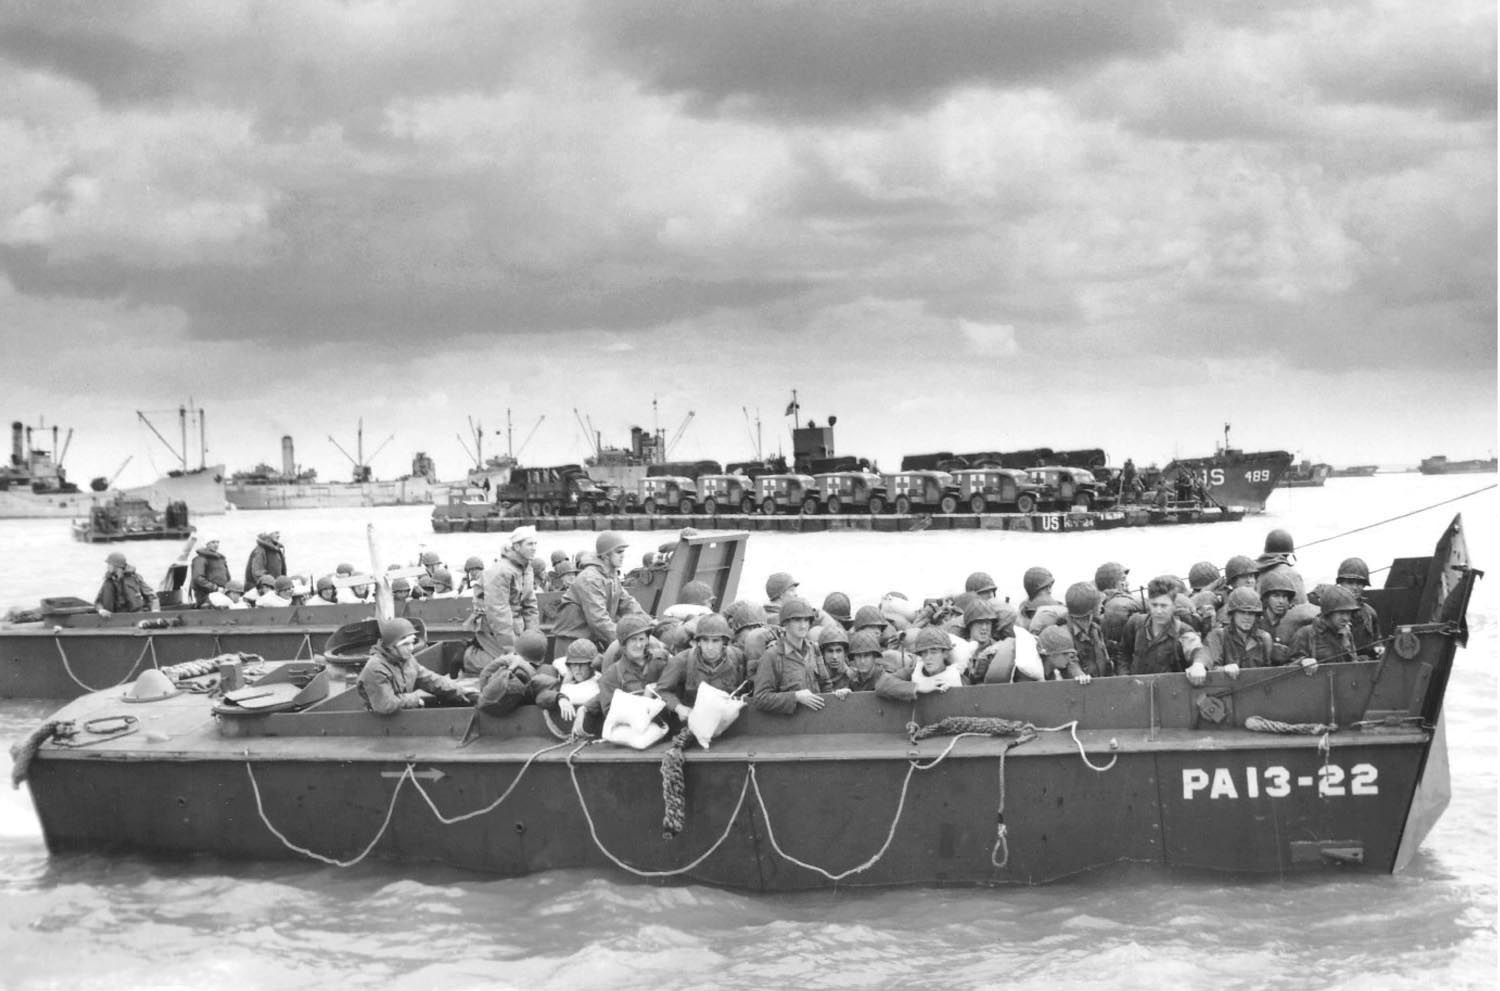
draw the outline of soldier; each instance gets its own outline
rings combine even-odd
[[[1370,582],[1368,565],[1361,558],[1353,557],[1344,560],[1339,566],[1336,578],[1337,585],[1349,592],[1355,597],[1359,607],[1352,617],[1351,633],[1357,651],[1363,656],[1380,657],[1384,652],[1384,647],[1380,642],[1380,626],[1377,613],[1364,598],[1364,593]]]
[[[1103,597],[1100,614],[1100,624],[1112,661],[1115,673],[1124,673],[1119,666],[1122,638],[1129,618],[1144,611],[1142,603],[1126,589],[1129,570],[1117,562],[1106,562],[1096,569],[1094,584]]]
[[[848,657],[849,635],[842,626],[836,623],[829,623],[823,629],[818,639],[818,648],[824,667],[828,673],[828,682],[834,691],[841,695],[847,695],[850,690],[850,681],[848,669]]]
[[[1067,624],[1046,627],[1037,638],[1037,651],[1042,660],[1046,678],[1060,680],[1067,676],[1081,685],[1087,685],[1093,679],[1080,665],[1079,654]]]
[[[269,574],[273,580],[288,573],[284,548],[280,541],[279,531],[271,531],[257,535],[257,545],[252,551],[247,561],[245,576],[246,587],[257,585],[262,574]]]
[[[596,555],[588,559],[581,569],[578,579],[563,594],[554,630],[556,640],[555,649],[565,649],[566,644],[577,638],[590,639],[603,650],[616,639],[616,624],[626,615],[634,615],[649,620],[639,602],[625,590],[619,574],[629,545],[619,533],[605,530],[596,537]]]
[[[1221,576],[1218,567],[1209,561],[1200,561],[1190,567],[1188,575],[1188,586],[1190,595],[1203,591],[1217,591],[1221,584]]]
[[[1273,570],[1260,576],[1257,582],[1257,593],[1264,609],[1257,621],[1257,627],[1269,633],[1273,641],[1272,652],[1273,664],[1279,665],[1287,663],[1291,659],[1290,648],[1295,628],[1289,614],[1296,590],[1290,576],[1283,571]]]
[[[693,645],[671,657],[667,663],[657,685],[658,694],[666,704],[666,708],[683,720],[688,719],[700,685],[707,683],[731,695],[745,686],[748,678],[744,653],[729,643],[731,635],[729,623],[719,614],[709,614],[699,618]]]
[[[100,615],[107,616],[116,612],[147,612],[156,610],[156,594],[128,562],[124,554],[117,551],[109,554],[106,559],[107,571],[95,600],[95,608]]]
[[[1289,532],[1283,529],[1273,529],[1267,534],[1262,555],[1255,560],[1260,579],[1270,572],[1282,573],[1289,576],[1294,589],[1293,604],[1302,604],[1308,601],[1302,576],[1291,563],[1295,559],[1293,539]]]
[[[570,643],[564,657],[554,662],[554,666],[562,669],[560,678],[539,690],[535,699],[538,707],[549,710],[555,709],[563,719],[573,723],[577,714],[582,713],[588,701],[597,696],[600,673],[596,667],[599,660],[598,651],[592,641],[580,639]]]
[[[486,569],[482,614],[476,633],[477,644],[491,660],[514,651],[517,637],[524,631],[539,628],[540,620],[534,578],[530,563],[536,549],[536,529],[530,526],[521,526],[511,532],[506,548],[492,569]]]
[[[1271,633],[1257,626],[1257,620],[1264,610],[1261,601],[1253,590],[1243,587],[1230,590],[1225,605],[1228,621],[1209,632],[1205,644],[1207,655],[1206,665],[1209,670],[1221,669],[1232,678],[1236,678],[1241,669],[1266,667],[1275,665]]]
[[[536,700],[540,692],[555,687],[559,680],[553,669],[545,665],[547,641],[539,629],[523,631],[515,640],[515,651],[490,660],[478,676],[479,696],[475,703],[476,708],[489,715],[498,716],[508,715],[524,703]]]
[[[1299,628],[1293,636],[1289,653],[1294,663],[1301,663],[1306,670],[1314,670],[1319,662],[1344,662],[1358,659],[1352,633],[1352,622],[1359,605],[1355,596],[1346,589],[1338,586],[1323,586],[1319,591],[1320,618]]]
[[[1080,582],[1070,586],[1065,594],[1065,602],[1068,616],[1066,626],[1074,646],[1076,658],[1081,670],[1092,677],[1106,677],[1114,674],[1114,666],[1099,618],[1099,613],[1103,597],[1092,583]]]
[[[485,567],[482,558],[476,555],[468,557],[464,564],[464,576],[460,581],[457,591],[459,595],[468,595],[476,597],[482,597]]]
[[[822,614],[838,624],[848,633],[853,628],[853,619],[849,597],[844,593],[835,591],[828,594],[822,606]]]
[[[197,551],[191,566],[191,586],[196,605],[200,607],[205,606],[209,595],[215,592],[223,592],[230,581],[229,568],[223,554],[219,552],[220,541],[216,538],[207,538]]]
[[[795,592],[800,584],[787,572],[776,572],[769,576],[765,584],[766,596],[765,612],[769,623],[778,623],[778,617],[781,605],[785,597]]]
[[[738,600],[726,609],[724,615],[731,632],[731,645],[740,649],[745,655],[748,678],[754,679],[759,659],[770,640],[765,626],[765,615],[763,609],[756,603],[746,600]]]
[[[332,577],[327,575],[318,577],[315,588],[315,596],[319,603],[334,604],[338,602],[337,590]]]
[[[404,709],[421,708],[426,704],[428,693],[444,701],[472,705],[478,698],[478,692],[463,689],[455,682],[431,670],[417,661],[414,652],[420,644],[414,625],[403,617],[379,622],[380,638],[362,669],[357,682],[357,690],[367,709],[381,715],[393,715]]]
[[[1028,569],[1023,576],[1023,587],[1028,598],[1019,608],[1020,617],[1029,625],[1034,618],[1038,609],[1047,605],[1059,605],[1051,594],[1054,583],[1054,578],[1051,572],[1044,567],[1037,566]]]
[[[903,702],[914,702],[917,694],[916,687],[909,679],[909,670],[905,676],[898,676],[899,666],[893,664],[881,650],[878,638],[870,629],[854,633],[850,638],[849,645],[848,689],[854,692],[873,691],[880,697]]]
[[[817,651],[808,638],[813,616],[811,606],[798,598],[786,598],[781,602],[780,623],[783,633],[774,643],[767,647],[757,666],[752,704],[759,710],[790,716],[800,706],[816,711],[824,708],[825,702],[819,693],[833,689],[831,681]]]
[[[1192,685],[1201,685],[1206,674],[1204,649],[1198,633],[1174,614],[1176,578],[1164,575],[1152,579],[1147,586],[1148,612],[1129,617],[1122,639],[1119,672],[1131,675],[1155,674],[1169,672],[1185,672]]]
[[[600,694],[587,704],[590,711],[607,717],[614,694],[619,691],[638,693],[644,691],[646,685],[659,682],[668,660],[664,652],[651,649],[650,639],[651,619],[642,613],[623,615],[615,626],[618,655],[612,664],[607,662],[600,683]]]
[[[997,586],[994,580],[987,572],[974,572],[969,575],[965,583],[965,592],[982,599],[994,599],[997,595]]]

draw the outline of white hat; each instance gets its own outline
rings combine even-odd
[[[531,525],[526,525],[515,528],[511,533],[508,543],[511,546],[529,540],[535,540],[538,536],[538,532],[536,527]]]

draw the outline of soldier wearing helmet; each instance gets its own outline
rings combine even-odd
[[[554,660],[552,666],[560,672],[557,679],[537,692],[536,704],[539,708],[556,710],[563,719],[574,723],[579,714],[585,711],[586,703],[598,695],[600,674],[597,668],[599,652],[591,640],[576,640],[567,646],[564,654]]]
[[[821,693],[833,690],[832,678],[817,649],[808,637],[813,618],[812,606],[800,599],[788,596],[780,603],[780,625],[783,634],[761,654],[755,673],[755,690],[751,703],[759,710],[785,715],[793,714],[799,706],[816,712],[826,705]]]
[[[940,629],[928,627],[919,631],[913,643],[915,662],[909,669],[903,669],[899,675],[912,683],[917,694],[944,693],[950,688],[959,687],[963,684],[962,673],[952,663],[952,641],[949,634]]]
[[[1293,539],[1288,531],[1281,529],[1273,529],[1267,535],[1263,553],[1256,560],[1258,575],[1262,578],[1267,574],[1272,572],[1287,575],[1294,588],[1293,604],[1301,604],[1307,602],[1304,580],[1291,562],[1295,559]]]
[[[1380,643],[1380,626],[1377,613],[1364,597],[1365,590],[1370,584],[1369,568],[1362,558],[1346,558],[1339,566],[1336,578],[1337,585],[1351,593],[1355,598],[1359,607],[1352,617],[1351,632],[1357,651],[1364,656],[1380,657],[1384,652],[1384,647]]]
[[[829,680],[835,694],[842,698],[849,694],[850,688],[848,649],[850,636],[837,622],[827,622],[817,634],[818,650],[829,676]]]
[[[1217,591],[1222,582],[1221,576],[1217,566],[1210,561],[1200,561],[1190,567],[1188,575],[1189,594],[1192,595],[1204,590]]]
[[[1125,627],[1130,617],[1144,611],[1144,604],[1127,590],[1129,570],[1119,563],[1110,561],[1100,565],[1095,571],[1094,583],[1103,598],[1100,609],[1100,625],[1115,673],[1122,673],[1119,668],[1121,641]]]
[[[974,572],[969,575],[965,583],[965,591],[983,599],[994,599],[997,595],[997,586],[993,578],[987,572]]]
[[[230,579],[229,566],[224,556],[220,551],[220,541],[216,538],[206,538],[198,549],[191,566],[190,583],[196,605],[202,607],[206,605],[210,595],[216,592],[223,592]]]
[[[716,612],[698,618],[693,644],[672,656],[666,664],[656,690],[669,710],[685,721],[696,702],[699,687],[706,683],[730,694],[745,688],[748,677],[744,652],[730,644],[731,632],[729,623]]]
[[[845,593],[836,591],[827,595],[822,606],[822,613],[829,619],[834,621],[847,632],[851,631],[853,624],[853,618],[850,599]]]
[[[629,546],[622,535],[613,531],[604,531],[596,537],[596,554],[581,564],[579,576],[563,594],[554,629],[554,636],[560,648],[575,639],[590,639],[603,650],[616,639],[616,623],[628,615],[647,615],[633,594],[626,592],[620,577],[620,570]]]
[[[799,584],[790,573],[783,572],[776,572],[768,577],[765,584],[766,600],[764,608],[769,622],[776,623],[783,600],[788,596],[795,595]]]
[[[1037,652],[1043,663],[1043,670],[1048,678],[1060,680],[1066,677],[1071,678],[1081,685],[1087,685],[1093,679],[1080,665],[1077,647],[1067,623],[1045,627],[1037,638]]]
[[[337,589],[332,577],[324,575],[318,578],[315,585],[315,597],[319,602],[328,603],[337,603],[338,599]]]
[[[598,696],[587,704],[590,711],[606,717],[615,692],[642,693],[648,684],[658,683],[665,669],[668,657],[651,635],[652,621],[643,611],[622,616],[616,625],[616,640],[606,652]]]
[[[1258,627],[1257,622],[1263,611],[1261,600],[1251,588],[1240,587],[1230,590],[1225,603],[1226,621],[1209,632],[1205,642],[1208,669],[1221,669],[1234,679],[1242,668],[1268,667],[1275,664],[1273,641],[1270,632]]]
[[[511,531],[504,550],[492,569],[487,569],[482,604],[475,633],[479,647],[490,660],[514,652],[517,637],[526,630],[540,629],[540,616],[534,574],[530,563],[536,551],[537,533],[533,526],[520,526]]]
[[[1258,627],[1267,631],[1273,639],[1273,664],[1284,664],[1291,659],[1290,646],[1297,624],[1291,612],[1297,588],[1290,575],[1284,570],[1273,569],[1260,575],[1257,581],[1257,593],[1262,603],[1263,611],[1257,622]]]
[[[476,555],[468,557],[464,564],[464,577],[460,580],[457,591],[459,595],[468,595],[482,598],[485,566],[482,558]]]
[[[1047,605],[1061,605],[1050,595],[1055,581],[1052,573],[1045,567],[1035,566],[1027,569],[1023,577],[1023,587],[1028,598],[1018,609],[1022,621],[1029,625],[1034,618],[1038,609]]]
[[[1175,615],[1177,579],[1164,575],[1151,579],[1147,586],[1148,613],[1132,616],[1127,623],[1123,637],[1119,673],[1133,675],[1185,672],[1191,685],[1201,685],[1206,675],[1205,654],[1201,639],[1193,627]]]
[[[1354,595],[1343,587],[1326,585],[1319,588],[1318,603],[1320,614],[1318,619],[1301,627],[1292,638],[1290,654],[1294,662],[1299,662],[1311,671],[1320,662],[1346,662],[1358,659],[1356,646],[1352,634],[1353,617],[1358,612],[1359,604]]]
[[[1100,609],[1104,598],[1092,583],[1080,582],[1070,586],[1065,594],[1067,617],[1065,626],[1071,636],[1080,670],[1092,677],[1108,677],[1116,672],[1100,619]]]
[[[116,612],[137,612],[154,611],[156,607],[156,594],[128,561],[123,553],[115,550],[106,557],[107,571],[95,600],[96,611],[106,616]]]
[[[747,600],[737,600],[724,611],[724,616],[729,625],[731,633],[731,645],[737,647],[744,653],[748,676],[753,682],[760,657],[773,639],[773,631],[767,628],[764,610],[757,603]]]
[[[854,692],[873,691],[880,697],[903,702],[914,702],[917,694],[916,687],[910,680],[910,667],[903,676],[900,655],[882,652],[876,632],[867,629],[854,633],[849,639],[848,688]]]
[[[432,698],[456,704],[474,704],[479,692],[467,689],[416,661],[415,652],[421,645],[419,634],[411,621],[400,617],[379,622],[380,639],[374,646],[358,677],[357,690],[368,710],[380,715],[393,715],[404,709],[423,708]]]

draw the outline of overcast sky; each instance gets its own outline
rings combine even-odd
[[[195,400],[207,410],[209,455],[234,469],[279,459],[279,436],[293,434],[300,462],[340,478],[361,416],[376,473],[391,478],[424,448],[446,478],[462,475],[468,416],[494,431],[511,409],[529,463],[580,460],[587,451],[574,408],[615,444],[656,416],[669,435],[694,411],[673,456],[737,461],[753,454],[745,410],[760,415],[767,448],[786,443],[785,405],[796,387],[805,419],[837,414],[839,452],[876,457],[889,470],[904,452],[1102,445],[1116,462],[1208,453],[1228,420],[1238,447],[1281,448],[1334,464],[1484,456],[1496,446],[1496,29],[1494,0],[1131,2],[561,2],[12,2],[0,14],[0,392],[4,418],[77,427],[67,464],[80,481],[134,459],[121,481],[142,480],[172,459],[133,414]]]

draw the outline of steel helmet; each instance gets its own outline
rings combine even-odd
[[[732,630],[737,633],[747,628],[765,625],[766,615],[762,607],[755,603],[745,600],[738,600],[729,606],[725,613],[725,617]]]
[[[1093,584],[1085,582],[1078,582],[1068,588],[1065,595],[1065,602],[1068,614],[1077,617],[1090,616],[1096,613],[1102,601],[1102,595]]]
[[[553,550],[549,555],[550,564],[554,567],[569,557],[566,551],[560,550]],[[466,569],[471,566],[476,567],[483,567],[482,562],[477,564],[466,564]],[[469,562],[475,562],[479,560],[478,558],[470,558]]]
[[[1053,585],[1055,578],[1048,569],[1040,566],[1027,569],[1023,577],[1023,587],[1028,597],[1036,597],[1040,592]]]
[[[1231,591],[1226,602],[1226,609],[1228,613],[1241,612],[1259,614],[1263,612],[1263,606],[1259,597],[1256,592],[1246,586]]]
[[[569,644],[565,655],[567,664],[585,664],[592,667],[598,657],[598,651],[596,645],[589,639],[578,639]]]
[[[1260,574],[1257,583],[1257,595],[1263,599],[1272,592],[1286,592],[1295,596],[1297,590],[1296,585],[1290,576],[1285,570],[1277,569]]]
[[[696,625],[696,639],[730,639],[731,633],[729,624],[724,617],[716,613],[710,613],[699,618]]]
[[[389,647],[394,646],[407,636],[416,634],[416,629],[412,622],[404,618],[397,618],[379,622],[380,641],[383,645]]]
[[[687,583],[682,586],[678,599],[679,603],[683,604],[702,605],[706,606],[710,604],[714,596],[711,587],[705,582],[696,580]]]
[[[547,637],[540,630],[530,629],[521,633],[517,638],[515,645],[515,652],[525,659],[535,664],[540,664],[545,659],[547,648]]]
[[[127,558],[122,552],[116,551],[110,553],[106,558],[106,563],[111,566],[116,567],[125,567],[127,563]]]
[[[862,607],[855,613],[854,626],[856,630],[871,628],[883,629],[887,624],[884,616],[876,606],[868,605]]]
[[[848,653],[852,656],[863,654],[879,654],[881,650],[879,638],[872,629],[857,630],[849,639]]]
[[[1344,560],[1339,566],[1336,580],[1342,581],[1347,580],[1364,582],[1367,586],[1370,580],[1368,566],[1362,558],[1352,557]]]
[[[276,577],[268,573],[262,573],[256,580],[257,588],[274,588],[276,581]]]
[[[1323,616],[1330,616],[1334,613],[1342,611],[1356,611],[1358,607],[1358,602],[1352,593],[1341,587],[1335,585],[1326,587],[1320,590],[1319,607]]]
[[[245,591],[245,586],[243,581],[239,579],[231,579],[225,587],[227,591],[237,592],[243,594]]]
[[[293,591],[295,584],[291,576],[280,576],[274,579],[273,584],[274,591],[279,594]]]
[[[605,531],[600,533],[596,539],[596,554],[601,558],[616,549],[628,546],[628,541],[617,531]]]
[[[620,619],[616,628],[616,639],[622,646],[633,637],[639,634],[649,633],[653,624],[649,618],[633,613]]]
[[[1224,580],[1231,582],[1238,578],[1246,576],[1253,576],[1258,574],[1258,568],[1255,561],[1247,556],[1237,555],[1230,558],[1224,568]]]
[[[975,598],[965,606],[962,620],[966,631],[973,623],[992,622],[1000,617],[1000,610],[993,600]]]
[[[819,645],[820,649],[836,644],[842,644],[847,648],[850,642],[850,637],[841,625],[835,623],[824,627],[819,638]]]
[[[437,568],[429,578],[435,588],[445,591],[453,589],[453,578],[451,572],[445,568]]]
[[[779,615],[782,624],[794,619],[805,619],[811,622],[815,616],[810,605],[802,599],[793,597],[785,599],[782,603]]]
[[[842,623],[847,623],[852,621],[850,600],[847,595],[841,592],[832,592],[827,595],[822,606],[822,611]]]
[[[470,556],[464,563],[464,571],[477,570],[483,570],[485,566],[481,557],[477,556]],[[566,559],[566,554],[563,558]]]
[[[432,550],[422,551],[419,561],[422,566],[430,566],[443,563],[442,556]]]
[[[775,572],[767,578],[765,588],[767,600],[774,600],[788,592],[798,584],[791,574],[784,572]]]
[[[349,576],[354,574],[354,569],[351,563],[339,563],[336,568],[336,575],[341,576]]]
[[[1112,589],[1124,582],[1129,570],[1117,562],[1106,562],[1098,567],[1094,579],[1094,584],[1101,592]]]
[[[577,573],[578,569],[571,560],[564,560],[557,565],[553,571],[554,576],[560,578],[565,575]]]
[[[328,589],[333,589],[336,587],[332,577],[324,575],[318,578],[316,584],[316,591],[322,591]]]
[[[986,591],[997,591],[996,581],[987,573],[983,572],[974,572],[967,577],[964,591],[977,594]]]
[[[1192,565],[1189,571],[1189,584],[1191,588],[1202,589],[1212,584],[1220,578],[1219,568],[1210,561],[1201,561]]]
[[[1264,554],[1289,554],[1295,551],[1293,538],[1288,531],[1278,528],[1270,531],[1265,539]]]
[[[1065,626],[1054,625],[1044,628],[1038,637],[1037,649],[1041,655],[1046,656],[1069,652],[1076,652],[1076,646],[1071,633]]]
[[[936,627],[925,627],[917,635],[914,647],[916,653],[920,654],[928,650],[936,649],[951,650],[952,642],[948,634]]]

